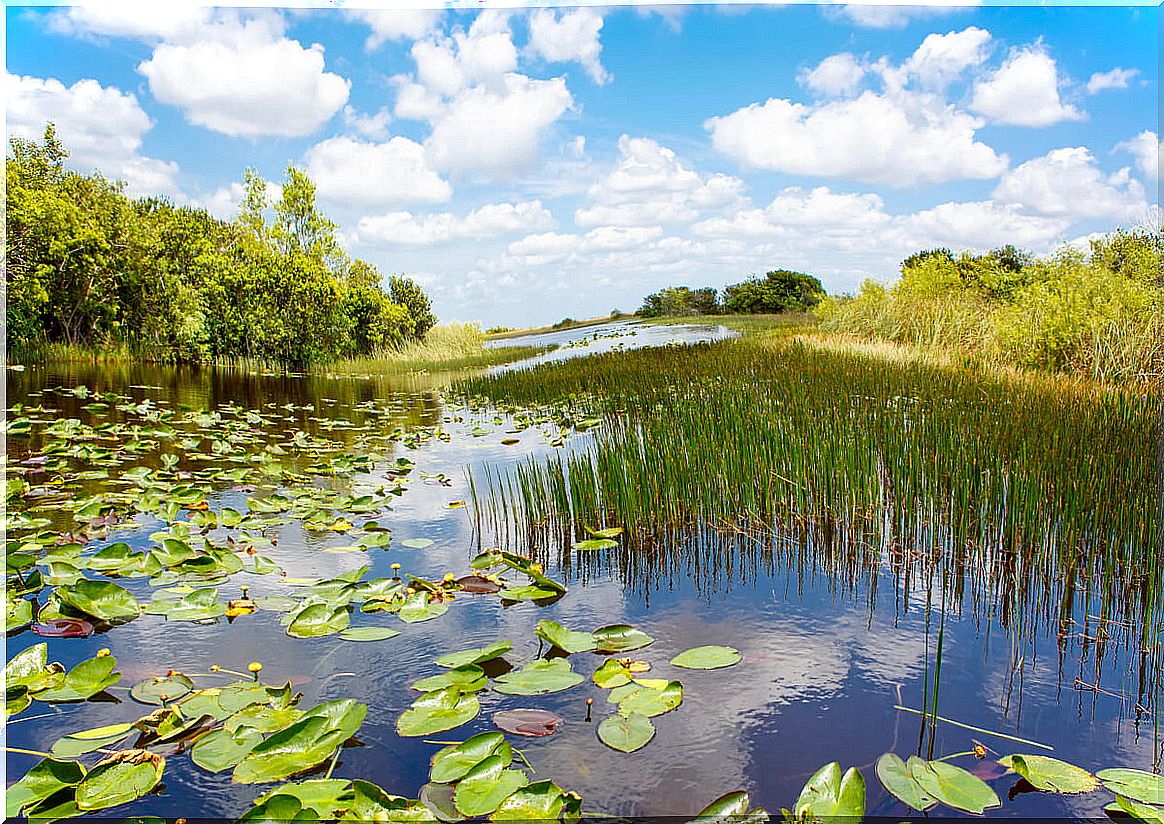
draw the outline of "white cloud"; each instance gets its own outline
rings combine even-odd
[[[1129,140],[1121,142],[1115,146],[1115,151],[1126,151],[1134,157],[1137,167],[1150,182],[1159,182],[1159,161],[1161,150],[1161,144],[1156,133],[1149,130],[1145,130]]]
[[[1089,94],[1095,94],[1101,91],[1113,89],[1124,89],[1128,87],[1130,81],[1140,73],[1138,69],[1129,69],[1116,67],[1106,72],[1091,74],[1086,87]]]
[[[382,107],[374,114],[363,114],[348,104],[343,110],[344,121],[347,126],[363,136],[376,139],[385,139],[388,134],[388,126],[391,121],[391,115],[386,107]]]
[[[1026,162],[1007,172],[992,193],[992,199],[1044,215],[1060,216],[1076,220],[1092,218],[1099,219],[1122,220],[1137,216],[1146,208],[1142,184],[1130,178],[1128,169],[1123,169],[1112,175],[1103,175],[1089,149],[1082,147],[1056,149],[1043,156]]]
[[[641,226],[694,220],[702,211],[742,206],[746,202],[743,195],[744,183],[737,178],[722,174],[702,175],[683,164],[672,150],[650,139],[622,135],[618,143],[620,158],[611,171],[593,183],[587,191],[593,204],[575,211],[575,222],[580,225],[604,225]]]
[[[57,79],[5,74],[6,117],[9,137],[40,140],[47,122],[55,123],[59,138],[70,155],[69,166],[84,172],[99,171],[108,178],[125,180],[130,194],[181,195],[174,178],[179,166],[175,163],[140,155],[144,135],[155,124],[139,104],[136,96],[92,79],[83,79],[67,87]]]
[[[1007,158],[974,138],[983,121],[924,95],[899,95],[893,98],[866,91],[857,99],[834,101],[810,106],[776,98],[704,122],[716,149],[748,166],[793,174],[846,178],[901,187],[969,178],[980,179],[995,177],[1007,167]]]
[[[798,76],[799,82],[810,90],[818,94],[832,96],[849,96],[855,93],[866,73],[866,67],[851,54],[844,52],[824,58],[815,68],[802,70]]]
[[[226,186],[220,187],[210,193],[191,197],[189,203],[193,206],[204,208],[214,216],[224,220],[231,220],[237,216],[239,208],[244,198],[245,188],[242,183],[234,181]],[[269,180],[266,184],[266,197],[270,203],[275,203],[281,198],[282,188],[280,184]]]
[[[439,27],[443,12],[438,9],[359,9],[350,11],[352,17],[368,25],[372,31],[365,42],[365,49],[372,50],[389,41],[418,40],[426,36]]]
[[[437,118],[425,145],[434,166],[460,176],[513,176],[536,163],[543,132],[574,104],[563,78],[537,80],[511,72],[504,77],[502,91],[494,92],[480,85],[467,89],[452,100]]]
[[[472,211],[463,217],[448,213],[413,215],[407,212],[397,212],[360,218],[356,233],[359,243],[367,245],[418,246],[433,246],[464,238],[483,239],[516,232],[546,228],[553,225],[553,215],[537,200],[512,203],[488,204]]]
[[[901,219],[900,224],[908,239],[902,248],[906,250],[939,246],[961,249],[985,250],[1010,243],[1023,248],[1045,248],[1062,235],[1070,225],[1070,219],[1024,214],[1016,206],[999,204],[991,201],[976,202],[947,202]]]
[[[842,3],[832,0],[837,5],[825,5],[821,7],[826,17],[836,20],[843,20],[863,27],[883,29],[903,28],[913,20],[955,11],[961,7],[977,5],[977,0],[932,0],[924,4],[914,5],[885,5],[873,0],[866,2]]]
[[[320,197],[342,203],[366,206],[376,205],[429,204],[446,202],[452,197],[452,186],[430,167],[423,146],[400,135],[382,143],[367,142],[350,137],[336,136],[313,145],[304,155],[308,173],[315,180]]]
[[[1059,89],[1060,81],[1056,62],[1039,46],[1013,49],[1006,61],[990,77],[979,82],[974,87],[972,108],[995,122],[1032,127],[1043,127],[1067,120],[1081,120],[1086,117],[1081,111],[1061,100]]]
[[[935,33],[928,35],[903,67],[909,74],[917,78],[924,87],[940,89],[956,79],[966,70],[983,64],[989,55],[990,32],[979,28],[970,27],[961,31],[942,34]]]
[[[580,8],[563,12],[560,16],[550,9],[542,9],[533,12],[529,20],[530,34],[528,48],[531,53],[551,62],[579,62],[594,82],[603,86],[612,79],[600,62],[601,49],[600,34],[603,24],[603,16],[592,8]]]
[[[502,85],[505,75],[516,70],[518,57],[506,15],[481,12],[467,32],[460,30],[454,32],[452,36],[419,41],[412,46],[411,53],[417,67],[416,76],[418,83],[430,92],[440,96],[451,97],[473,84],[485,84],[497,89]]]
[[[301,136],[314,132],[342,108],[348,97],[351,82],[324,69],[323,47],[317,44],[306,48],[294,40],[283,37],[280,19],[266,15],[243,21],[229,16],[178,40],[157,45],[151,58],[138,65],[138,70],[145,75],[155,99],[181,108],[189,122],[232,136],[257,137],[262,135]]]
[[[138,39],[172,38],[197,31],[209,20],[211,9],[178,3],[161,4],[147,0],[123,0],[117,3],[91,2],[53,11],[48,18],[48,29],[56,33],[82,37],[91,36],[123,37]]]

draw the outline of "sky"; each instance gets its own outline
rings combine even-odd
[[[214,8],[122,2],[72,7],[7,7],[6,122],[9,136],[38,137],[53,120],[76,168],[124,180],[130,194],[162,195],[231,219],[239,204],[243,171],[251,166],[276,188],[289,163],[307,170],[348,251],[388,272],[406,272],[425,286],[441,319],[521,326],[637,309],[646,294],[670,285],[721,287],[779,267],[813,273],[833,293],[855,291],[866,277],[889,283],[909,253],[938,246],[983,251],[1009,242],[1042,255],[1105,231],[1154,219],[1159,187],[1159,10],[1155,7],[772,5],[703,5],[445,9],[305,8]]]

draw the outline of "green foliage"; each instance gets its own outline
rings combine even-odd
[[[693,290],[685,286],[674,286],[646,296],[642,305],[636,314],[646,318],[694,315],[716,314],[719,309],[716,290],[710,286]]]
[[[1088,253],[1067,246],[1040,260],[1009,245],[983,255],[955,254],[943,249],[920,252],[904,260],[900,279],[889,288],[868,280],[854,298],[828,299],[816,310],[824,328],[915,345],[939,347],[995,362],[1075,373],[1106,382],[1149,380],[1159,375],[1164,354],[1160,267],[1164,238],[1157,229],[1120,229],[1092,241]]]
[[[336,225],[317,208],[315,186],[302,170],[289,165],[278,200],[270,203],[267,183],[252,169],[245,170],[245,193],[236,220],[225,223],[201,209],[177,206],[162,198],[128,198],[122,184],[108,181],[99,174],[83,175],[65,169],[66,152],[50,123],[41,142],[13,138],[6,170],[7,322],[10,348],[19,357],[38,356],[58,345],[125,351],[148,359],[185,362],[250,359],[298,368],[339,358],[377,354],[419,341],[435,322],[429,298],[411,278],[393,274],[385,290],[380,273],[370,263],[349,257],[338,244]]]
[[[764,278],[751,278],[741,283],[727,286],[724,291],[723,307],[726,311],[735,314],[776,314],[786,312],[806,312],[818,304],[825,297],[825,291],[819,279],[803,273],[780,269],[766,273]]]

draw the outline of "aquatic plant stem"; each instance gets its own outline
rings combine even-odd
[[[48,752],[6,746],[5,749],[6,752],[31,755],[47,758],[51,758],[52,754]]]
[[[1053,751],[1054,747],[1039,742],[963,723],[937,715],[932,715],[934,719],[954,726],[988,735]],[[919,710],[901,705],[895,705],[893,709],[923,716],[927,714]]]

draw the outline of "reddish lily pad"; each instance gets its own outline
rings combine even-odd
[[[33,624],[31,629],[34,633],[43,637],[69,638],[88,637],[94,632],[94,626],[89,622],[81,619],[67,618],[54,618]]]
[[[499,584],[491,579],[475,575],[468,575],[455,580],[462,590],[471,594],[492,594],[498,592],[501,588]]]
[[[533,737],[542,737],[552,735],[563,722],[563,718],[549,711],[537,709],[517,709],[497,712],[493,716],[493,723],[502,730],[518,735]]]

